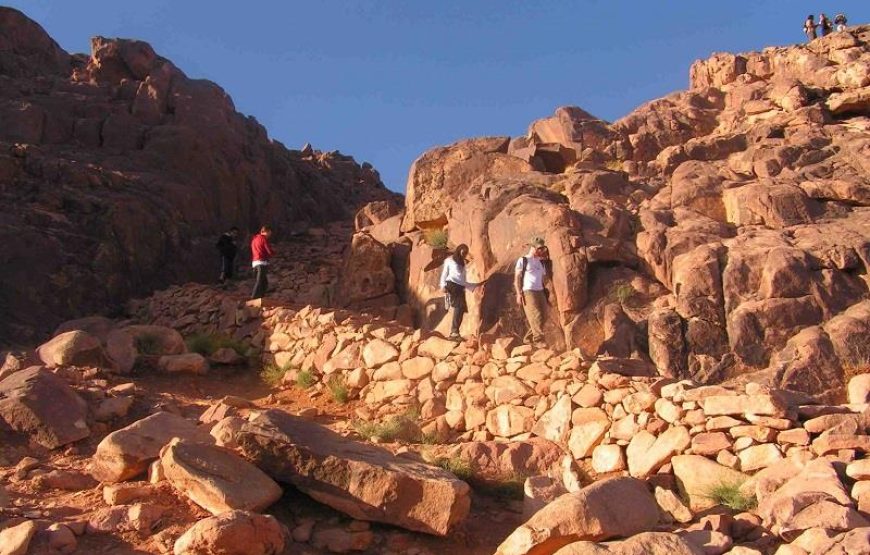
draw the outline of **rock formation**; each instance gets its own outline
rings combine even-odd
[[[0,277],[0,346],[41,338],[63,319],[107,310],[132,296],[172,282],[214,279],[214,240],[226,228],[235,224],[248,233],[263,223],[272,223],[279,235],[336,220],[349,220],[364,203],[398,197],[385,189],[376,171],[368,164],[358,165],[352,158],[336,152],[294,151],[271,139],[255,119],[236,112],[229,96],[215,83],[190,78],[142,41],[94,37],[90,56],[67,54],[35,23],[16,10],[0,6],[0,202],[7,208],[0,221],[0,261],[5,269]]]
[[[415,310],[417,323],[426,328],[447,331],[438,280],[439,252],[445,232],[451,245],[468,243],[473,260],[471,279],[488,279],[478,310],[481,319],[466,318],[466,332],[523,333],[525,324],[512,294],[512,267],[532,235],[546,238],[554,263],[548,343],[556,349],[578,347],[588,356],[607,354],[648,358],[664,375],[719,381],[748,374],[774,385],[837,397],[843,393],[844,369],[868,357],[860,345],[870,330],[867,271],[870,248],[870,27],[857,27],[806,44],[738,55],[716,54],[691,66],[689,89],[648,103],[610,125],[575,107],[559,108],[553,117],[533,122],[525,138],[494,137],[466,140],[426,152],[411,167],[400,231],[379,239],[393,245],[393,268],[401,283],[396,289]]]

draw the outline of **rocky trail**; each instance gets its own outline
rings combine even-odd
[[[739,54],[719,53],[691,65],[689,88],[648,103],[610,124],[574,106],[532,123],[523,137],[481,137],[429,150],[411,166],[405,199],[385,190],[375,169],[341,153],[287,149],[234,107],[219,85],[190,78],[142,41],[94,37],[90,55],[69,55],[22,13],[0,6],[0,199],[17,210],[0,217],[0,343],[0,554],[141,553],[268,555],[307,553],[559,555],[777,555],[870,554],[870,165],[870,26],[858,26],[800,45]],[[267,296],[248,301],[252,277],[243,248],[238,281],[217,286],[214,241],[229,221],[249,230],[274,222],[277,256],[270,267]],[[512,269],[532,236],[544,237],[554,260],[543,349],[521,342],[525,322],[511,290]],[[469,278],[487,280],[463,324],[464,341],[450,341],[438,271],[451,246],[470,246]]]

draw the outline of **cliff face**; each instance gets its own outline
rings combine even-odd
[[[107,311],[129,297],[172,282],[214,278],[214,242],[218,233],[233,224],[248,232],[267,222],[280,234],[349,218],[366,202],[399,197],[384,188],[376,171],[368,164],[359,165],[351,158],[340,154],[290,150],[268,138],[266,130],[253,119],[236,112],[229,96],[213,82],[191,79],[144,42],[94,37],[90,56],[67,54],[35,23],[16,10],[0,7],[0,198],[4,207],[0,215],[0,345],[25,341],[52,329],[58,322],[77,315]]]
[[[842,388],[844,372],[870,357],[866,346],[870,323],[867,271],[870,253],[870,27],[858,27],[802,45],[740,55],[716,54],[691,66],[689,89],[648,103],[611,125],[576,107],[559,108],[554,116],[531,123],[527,136],[473,139],[425,152],[410,170],[402,232],[394,240],[412,247],[407,264],[408,298],[425,326],[444,328],[443,314],[431,300],[439,295],[436,275],[427,264],[432,248],[424,239],[427,230],[444,228],[452,244],[469,243],[477,276],[490,278],[480,304],[482,322],[467,322],[469,328],[523,332],[523,317],[511,299],[512,266],[532,235],[547,238],[555,264],[549,342],[558,347],[579,347],[588,354],[646,357],[664,374],[717,381],[753,374],[756,379],[787,387],[835,396]]]

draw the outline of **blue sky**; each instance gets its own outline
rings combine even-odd
[[[607,0],[529,2],[525,1],[273,1],[169,0],[112,1],[8,0],[3,3],[20,9],[41,24],[69,52],[88,52],[91,35],[142,39],[192,77],[212,79],[230,93],[239,111],[255,116],[274,137],[294,149],[308,142],[320,150],[338,150],[375,165],[389,188],[403,192],[410,163],[426,149],[474,135],[524,135],[530,121],[550,115],[560,105],[577,105],[604,119],[616,120],[644,102],[686,87],[690,62],[716,51],[742,51],[803,41],[802,23],[807,14],[845,12],[851,23],[867,23],[870,1],[852,0],[833,3],[792,0],[757,0],[752,2]]]

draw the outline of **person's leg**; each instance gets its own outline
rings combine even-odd
[[[464,291],[453,294],[453,314],[451,330],[451,336],[459,335],[461,325],[464,315],[467,310]]]
[[[255,274],[255,282],[251,297],[251,299],[256,299],[260,298],[264,295],[267,286],[266,267],[261,265],[254,268]]]
[[[543,338],[542,325],[543,320],[541,312],[541,306],[538,300],[538,295],[542,296],[542,292],[532,291],[523,291],[524,301],[524,310],[529,327],[529,331],[532,341],[539,341]]]
[[[235,264],[234,257],[227,257],[226,264],[227,264],[226,269],[226,273],[225,275],[226,279],[230,280],[234,279],[235,275]]]
[[[229,270],[227,257],[221,255],[221,271],[219,279],[219,282],[222,283],[228,278],[228,272]]]

